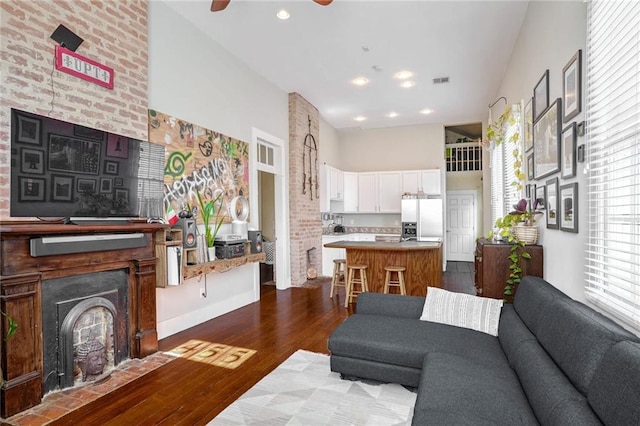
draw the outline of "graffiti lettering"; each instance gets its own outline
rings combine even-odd
[[[178,177],[183,175],[186,169],[185,162],[191,157],[192,153],[185,154],[179,151],[175,151],[170,154],[165,167],[164,174],[170,176],[174,177]]]

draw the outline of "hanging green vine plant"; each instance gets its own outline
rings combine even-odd
[[[497,219],[495,225],[499,237],[512,245],[508,257],[511,262],[509,269],[509,277],[505,283],[504,292],[505,300],[510,302],[521,279],[522,273],[522,259],[531,259],[530,255],[525,249],[525,242],[515,237],[512,231],[513,226],[524,223],[535,224],[535,205],[532,211],[526,199],[522,199],[514,206],[514,210],[503,217]],[[520,194],[523,189],[526,176],[523,170],[523,156],[520,139],[520,132],[518,124],[521,113],[519,105],[507,105],[504,113],[494,123],[489,123],[486,129],[490,146],[495,148],[505,144],[505,152],[510,152],[513,160],[514,180],[510,183]],[[492,239],[494,235],[493,229],[486,238]],[[508,134],[506,128],[517,129]]]

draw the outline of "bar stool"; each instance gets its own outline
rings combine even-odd
[[[345,296],[346,294],[346,259],[334,259],[333,261],[334,265],[333,270],[330,293],[330,298],[333,298],[335,290],[337,294],[337,287],[345,287]]]
[[[385,269],[386,273],[384,289],[384,294],[389,293],[389,287],[399,287],[401,295],[406,295],[406,290],[404,278],[404,272],[407,268],[400,266],[387,266],[383,269]],[[397,280],[392,280],[392,273],[397,273]]]
[[[367,267],[366,265],[347,265],[348,277],[346,287],[345,308],[349,306],[347,305],[360,293],[369,291],[368,288],[366,271]],[[360,285],[360,290],[356,290],[355,287],[356,283]],[[356,271],[359,274],[356,277]]]

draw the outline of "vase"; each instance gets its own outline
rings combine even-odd
[[[215,247],[208,247],[207,250],[208,254],[208,258],[210,262],[215,260],[216,258],[216,256]]]
[[[514,225],[512,228],[512,232],[514,236],[518,241],[522,241],[526,244],[536,244],[538,237],[538,226],[518,225]]]

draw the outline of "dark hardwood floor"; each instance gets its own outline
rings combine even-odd
[[[204,425],[298,349],[327,353],[327,337],[353,310],[343,308],[343,291],[333,298],[329,298],[329,282],[325,279],[309,282],[309,286],[278,291],[271,285],[261,285],[261,300],[255,303],[162,340],[160,350],[167,351],[193,340],[218,343],[256,350],[255,354],[236,369],[228,369],[186,359],[179,358],[80,408],[49,424],[55,425]],[[445,273],[444,288],[454,291],[472,292],[473,277],[468,270],[468,265],[455,263]]]

